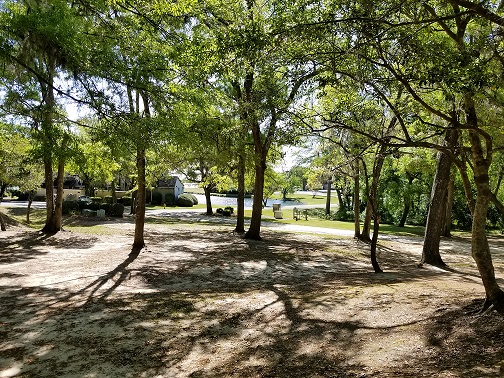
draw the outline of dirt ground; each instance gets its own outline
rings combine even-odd
[[[99,235],[87,233],[90,222],[75,218],[70,223],[80,227],[48,237],[26,228],[14,227],[0,234],[0,377],[361,377],[504,377],[504,318],[494,313],[478,315],[470,313],[481,306],[484,291],[470,255],[468,240],[461,238],[443,241],[443,257],[452,269],[447,271],[429,267],[418,268],[422,239],[413,237],[388,237],[380,240],[379,259],[385,274],[373,274],[368,258],[368,246],[345,236],[281,232],[272,228],[263,228],[263,242],[246,241],[232,232],[231,226],[199,222],[160,221],[146,226],[147,248],[137,255],[131,253],[133,225],[130,220],[100,222]],[[491,242],[497,277],[504,277],[504,239],[492,238]]]

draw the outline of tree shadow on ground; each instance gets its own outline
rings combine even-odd
[[[0,302],[7,305],[0,310],[1,333],[0,338],[0,369],[17,369],[23,377],[79,375],[84,376],[134,377],[143,376],[198,377],[430,377],[449,369],[464,377],[462,362],[480,353],[480,365],[487,368],[499,358],[499,351],[481,361],[488,344],[475,335],[469,341],[474,347],[471,351],[463,336],[479,330],[479,324],[464,316],[457,297],[449,305],[427,290],[428,298],[418,298],[416,291],[408,292],[408,284],[420,284],[441,277],[451,277],[451,273],[424,269],[415,269],[411,255],[384,250],[381,258],[391,271],[382,275],[374,274],[362,245],[349,239],[327,240],[266,231],[261,242],[248,241],[221,229],[200,231],[147,229],[146,240],[149,249],[131,254],[115,267],[101,266],[97,278],[75,290],[62,285],[57,288],[42,286],[18,288],[15,284],[16,276],[6,276],[0,291]],[[380,370],[367,366],[360,357],[374,347],[393,348],[387,342],[390,337],[412,326],[419,337],[426,339],[413,356],[405,352],[400,359]],[[449,341],[457,345],[456,354],[444,344]],[[422,307],[420,312],[411,317],[406,311]],[[495,327],[494,342],[503,341]],[[465,329],[460,335],[452,333],[458,326]],[[446,362],[442,357],[443,352],[453,360]],[[404,312],[394,312],[398,306],[403,306]]]

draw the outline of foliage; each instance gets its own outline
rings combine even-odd
[[[191,207],[195,205],[194,198],[196,197],[193,195],[188,193],[184,193],[180,195],[179,196],[177,200],[177,205],[181,207]]]
[[[124,205],[120,203],[115,203],[110,206],[110,216],[115,217],[121,217],[122,219],[124,212]]]

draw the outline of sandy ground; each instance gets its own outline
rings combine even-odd
[[[100,235],[86,233],[89,220],[73,219],[68,223],[77,228],[48,238],[32,230],[16,227],[0,234],[0,377],[421,377],[499,377],[504,359],[504,319],[497,314],[477,315],[470,313],[481,306],[484,291],[470,255],[468,240],[460,238],[443,241],[443,256],[452,271],[417,267],[421,250],[421,238],[389,237],[380,241],[379,259],[385,274],[373,274],[368,259],[368,246],[340,233],[320,230],[263,228],[263,242],[246,241],[232,232],[231,227],[200,215],[180,219],[163,217],[146,227],[147,248],[137,255],[130,254],[133,226],[129,220],[100,222]],[[497,276],[504,277],[504,239],[491,239]]]

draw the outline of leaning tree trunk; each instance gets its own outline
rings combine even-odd
[[[371,187],[369,191],[363,228],[360,238],[362,240],[368,242],[372,241],[370,235],[370,231],[371,221],[375,215],[376,216],[375,212],[377,209],[376,200],[378,188],[379,180],[381,172],[385,158],[385,153],[386,147],[382,144],[379,149],[379,150],[375,159],[375,163],[373,169],[373,174]]]
[[[240,233],[245,233],[244,222],[244,210],[245,188],[245,161],[244,157],[242,153],[240,153],[238,159],[239,157],[238,164],[238,175],[237,179],[238,183],[237,209],[237,214],[235,232]]]
[[[488,207],[491,193],[489,181],[489,169],[492,159],[492,141],[490,136],[486,135],[482,136],[482,131],[478,128],[476,112],[472,94],[466,94],[464,101],[465,112],[468,125],[472,126],[469,132],[471,147],[471,154],[473,162],[474,181],[476,184],[476,193],[477,195],[473,215],[471,248],[473,257],[477,265],[486,293],[486,303],[493,305],[497,311],[504,313],[504,292],[499,286],[496,280],[492,259],[486,235],[486,224]],[[485,147],[484,149],[481,137],[485,137]]]
[[[450,175],[452,162],[450,158],[447,154],[440,152],[438,155],[438,163],[431,192],[431,196],[429,210],[428,214],[421,260],[419,265],[426,264],[442,267],[446,266],[440,255],[439,249],[441,236],[445,222],[447,201],[447,189],[449,185]],[[457,130],[451,129],[447,131],[445,138],[445,145],[449,148],[455,147],[457,143],[459,134]]]

